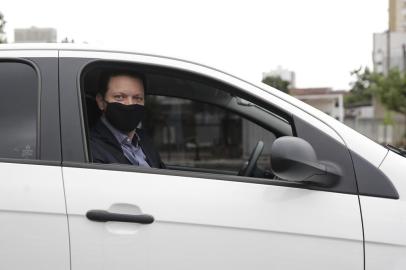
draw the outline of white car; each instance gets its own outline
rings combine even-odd
[[[384,148],[325,114],[277,90],[262,84],[253,84],[217,70],[191,62],[159,56],[116,51],[98,50],[56,44],[50,45],[0,45],[0,269],[70,269],[74,270],[103,269],[234,269],[368,269],[406,269],[406,161],[401,150]],[[93,163],[88,141],[89,132],[98,114],[94,99],[101,70],[109,67],[118,67],[142,73],[146,79],[148,120],[143,123],[166,165],[166,169],[145,168],[131,165]]]

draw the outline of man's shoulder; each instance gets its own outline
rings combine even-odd
[[[108,128],[103,122],[101,119],[99,119],[90,130],[90,140],[93,141],[103,141],[113,143],[115,143],[115,138],[111,131]]]
[[[89,142],[91,154],[93,162],[102,163],[127,163],[125,161],[120,147],[114,136],[103,123],[100,118],[90,130]]]
[[[107,128],[103,123],[100,118],[95,122],[95,123],[90,129],[90,137],[97,137],[104,133],[107,129]]]

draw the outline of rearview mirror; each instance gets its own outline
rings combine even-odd
[[[313,147],[306,141],[300,138],[288,136],[284,136],[275,140],[271,148],[271,169],[276,176],[287,181],[308,183],[311,184],[323,186],[334,186],[342,175],[341,170],[337,165],[327,161],[319,161]]]

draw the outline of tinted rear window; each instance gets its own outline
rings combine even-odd
[[[36,71],[28,64],[17,62],[0,62],[0,142],[0,158],[37,159],[37,128],[38,94],[38,77]]]

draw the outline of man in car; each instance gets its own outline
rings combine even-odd
[[[97,107],[101,110],[102,114],[100,118],[93,127],[90,134],[90,148],[93,162],[98,163],[115,163],[130,164],[138,166],[160,168],[164,168],[164,165],[158,153],[154,148],[151,142],[142,129],[142,121],[145,115],[145,109],[144,105],[145,95],[145,81],[142,75],[123,70],[109,70],[102,73],[100,82],[99,91],[96,96]]]

